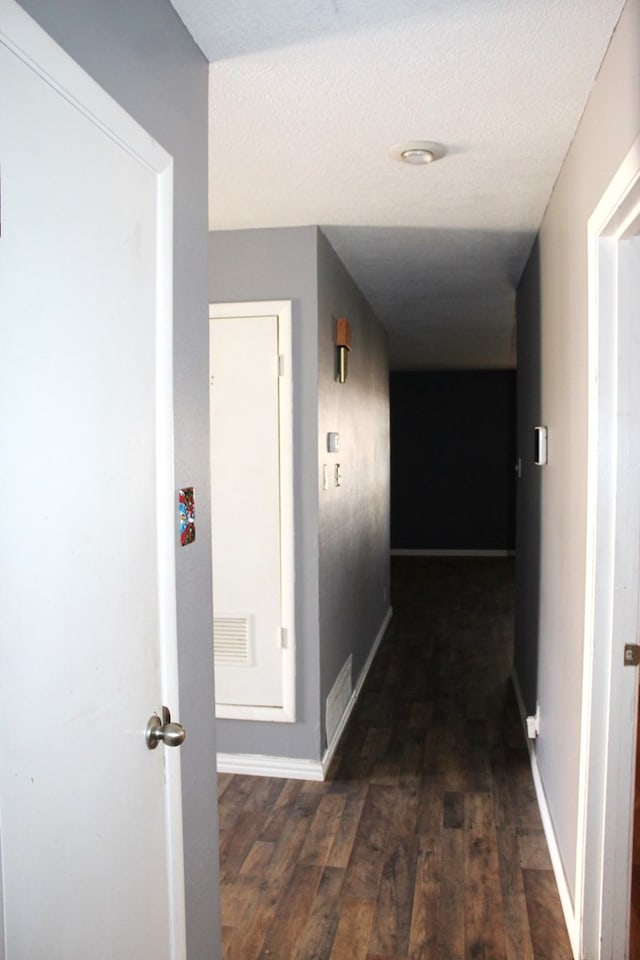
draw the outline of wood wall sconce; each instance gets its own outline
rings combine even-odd
[[[348,373],[348,354],[351,350],[352,342],[350,324],[346,318],[338,318],[336,322],[337,371],[336,379],[340,384],[346,381]]]

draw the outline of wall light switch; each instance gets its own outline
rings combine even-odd
[[[339,452],[340,448],[340,437],[339,433],[335,432],[329,432],[327,435],[327,451],[331,453]]]

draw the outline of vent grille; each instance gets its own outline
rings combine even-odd
[[[251,665],[250,646],[250,622],[248,617],[214,617],[213,633],[214,637],[214,660],[216,665],[223,666],[244,666]]]
[[[326,700],[326,710],[325,725],[328,747],[332,744],[344,715],[352,694],[352,656],[350,655],[345,662]]]

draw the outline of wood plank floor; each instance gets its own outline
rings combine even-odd
[[[231,960],[570,960],[571,953],[535,798],[526,747],[510,682],[514,589],[511,559],[434,559],[398,557],[391,563],[394,617],[365,684],[326,782],[318,783],[222,774],[219,778],[224,958]]]

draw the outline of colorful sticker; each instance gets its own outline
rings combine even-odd
[[[195,517],[194,487],[188,487],[179,490],[180,545],[184,546],[195,541],[196,536]]]

